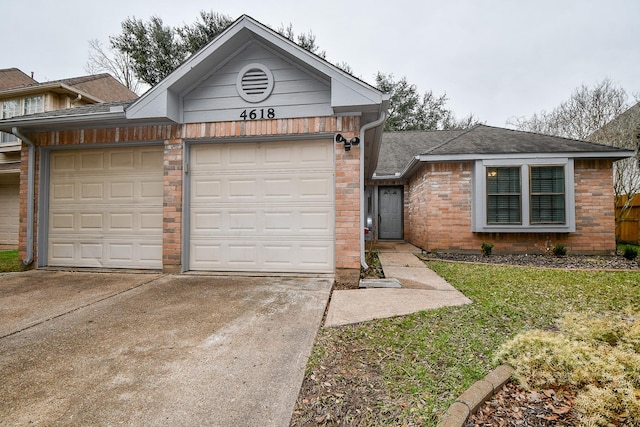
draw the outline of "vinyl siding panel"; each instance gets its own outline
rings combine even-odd
[[[241,113],[246,110],[274,108],[275,118],[307,117],[333,114],[330,104],[331,95],[330,83],[315,76],[255,42],[249,45],[226,64],[184,96],[184,122],[189,123],[208,121],[221,121],[242,120]],[[238,93],[236,87],[236,80],[241,69],[250,63],[259,63],[268,68],[273,75],[274,87],[270,96],[262,102],[252,103],[244,100]]]

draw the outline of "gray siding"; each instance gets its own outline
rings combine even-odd
[[[242,120],[241,113],[246,110],[263,109],[265,112],[272,107],[276,118],[306,117],[332,114],[330,102],[331,97],[330,82],[314,76],[293,64],[256,42],[253,42],[226,64],[184,96],[184,123]],[[236,89],[236,81],[238,74],[243,67],[252,63],[260,63],[270,69],[274,78],[274,87],[270,97],[261,102],[255,103],[248,102],[241,98]]]

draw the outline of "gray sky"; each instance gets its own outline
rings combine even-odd
[[[422,92],[432,89],[435,94],[447,93],[449,106],[459,117],[472,113],[489,125],[504,126],[510,116],[528,116],[543,109],[550,110],[569,97],[574,88],[582,84],[592,85],[607,77],[625,89],[632,99],[640,90],[640,0],[442,0],[438,1],[378,0],[357,1],[328,0],[309,3],[302,0],[244,0],[240,1],[166,0],[30,0],[16,1],[2,0],[0,11],[5,39],[0,48],[0,68],[16,67],[28,74],[33,71],[40,82],[84,75],[88,52],[88,40],[96,38],[107,44],[109,36],[119,34],[121,22],[130,16],[146,20],[153,15],[161,17],[165,23],[173,26],[194,22],[200,10],[211,10],[229,15],[233,18],[246,14],[271,27],[292,24],[296,34],[312,30],[321,49],[327,51],[327,59],[332,62],[346,62],[352,67],[355,75],[372,84],[377,71],[394,74],[397,79],[404,76]]]

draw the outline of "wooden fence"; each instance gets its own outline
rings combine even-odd
[[[638,245],[640,242],[640,194],[635,194],[627,205],[627,197],[623,196],[616,202],[616,241],[619,243],[626,243]]]

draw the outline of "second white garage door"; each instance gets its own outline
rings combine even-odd
[[[50,158],[48,266],[64,266],[157,269],[162,267],[163,147],[128,147],[117,148],[53,151]]]
[[[332,140],[300,141],[193,145],[190,155],[190,238],[189,269],[194,270],[266,272],[334,272],[334,192],[334,154]]]
[[[19,215],[19,174],[0,174],[0,245],[9,245],[17,247],[18,241]]]

